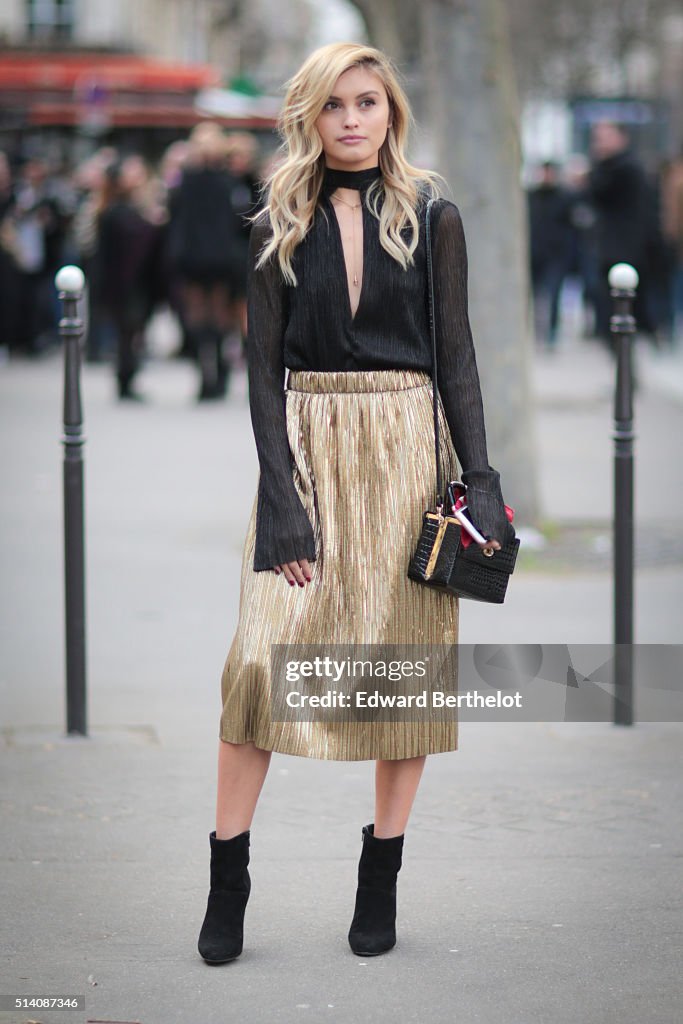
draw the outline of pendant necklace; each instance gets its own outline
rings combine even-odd
[[[358,287],[358,280],[357,271],[355,267],[356,253],[356,219],[353,215],[352,221],[353,239],[354,269],[353,282],[354,286]],[[339,202],[353,210],[361,209],[361,203],[353,205],[339,197],[331,197],[334,201]]]

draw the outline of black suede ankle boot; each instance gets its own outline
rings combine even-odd
[[[198,397],[198,401],[214,400],[222,398],[226,395],[227,389],[228,371],[223,351],[223,332],[218,328],[207,324],[203,330],[198,332],[197,337],[198,362],[201,374],[201,387]]]
[[[251,882],[248,870],[250,837],[250,829],[236,836],[225,840],[216,838],[216,831],[210,833],[211,860],[210,867],[210,889],[206,914],[198,940],[198,951],[205,961],[214,964],[223,963],[237,958],[243,950],[243,925],[245,911],[251,888]]]
[[[401,866],[404,835],[387,838],[375,838],[374,833],[374,822],[362,828],[363,845],[358,870],[358,884],[354,914],[348,935],[348,941],[354,953],[363,956],[377,955],[390,949],[396,944],[396,879]]]

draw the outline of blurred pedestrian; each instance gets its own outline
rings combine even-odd
[[[167,286],[168,305],[177,319],[181,335],[180,345],[172,354],[173,358],[187,359],[193,361],[197,361],[197,353],[194,347],[194,338],[186,323],[181,289],[182,283],[177,267],[173,265],[170,256],[169,241],[175,214],[175,203],[182,177],[184,167],[190,154],[190,147],[187,140],[181,139],[174,142],[164,151],[160,163],[160,176],[165,192],[165,203],[168,215],[168,223],[165,235],[165,243],[163,253],[163,265]]]
[[[18,327],[17,347],[29,355],[38,355],[57,343],[57,318],[54,276],[62,262],[62,250],[68,222],[68,213],[62,207],[57,194],[51,187],[49,163],[43,157],[33,156],[23,164],[16,183],[11,212],[15,242],[15,257],[19,272]]]
[[[651,291],[653,281],[647,259],[656,243],[657,215],[652,185],[634,152],[627,132],[621,125],[607,121],[600,121],[593,126],[590,145],[593,162],[589,177],[591,197],[597,212],[598,269],[596,323],[597,334],[613,350],[613,339],[610,327],[612,304],[607,273],[614,264],[624,262],[632,265],[640,276],[634,307],[637,329],[653,336],[656,326],[653,315]]]
[[[585,154],[575,153],[568,158],[565,165],[565,180],[571,199],[570,219],[574,230],[573,241],[573,250],[569,271],[569,277],[577,280],[580,292],[582,335],[591,338],[595,336],[598,278],[597,215],[590,191],[589,175],[590,163]]]
[[[159,226],[143,215],[134,199],[141,183],[138,162],[122,160],[106,168],[104,186],[97,217],[97,245],[98,277],[101,300],[115,327],[117,352],[116,371],[119,398],[123,400],[139,400],[143,397],[133,388],[133,381],[139,370],[144,352],[144,331],[154,306],[153,261],[156,252]]]
[[[231,198],[233,209],[240,220],[241,231],[234,243],[232,263],[233,267],[230,278],[231,296],[235,317],[240,329],[243,347],[246,343],[247,329],[246,282],[247,278],[247,260],[250,225],[248,217],[254,214],[261,204],[261,183],[258,170],[259,146],[253,135],[245,132],[238,132],[228,135],[227,148],[228,166],[235,183],[231,191]]]
[[[169,263],[180,280],[185,323],[193,338],[201,375],[198,401],[218,399],[226,395],[230,368],[224,352],[224,337],[234,325],[232,302],[233,280],[241,275],[241,264],[245,258],[242,222],[232,205],[232,192],[236,183],[228,169],[226,136],[215,122],[202,122],[192,131],[189,141],[189,151],[180,182],[172,197],[168,235]]]
[[[107,360],[116,348],[116,332],[102,299],[102,283],[99,278],[100,266],[97,249],[98,241],[98,215],[103,203],[103,195],[108,186],[106,180],[106,169],[116,162],[118,155],[114,147],[102,147],[76,168],[74,177],[78,198],[78,203],[72,226],[73,243],[76,249],[77,261],[84,271],[87,285],[88,323],[86,338],[86,358],[89,363],[98,363]]]
[[[20,312],[19,293],[21,278],[19,263],[20,256],[13,214],[15,199],[12,170],[9,160],[4,152],[0,150],[0,349],[3,361],[17,348],[20,331],[19,318]]]
[[[543,162],[538,170],[538,183],[528,190],[528,206],[532,289],[533,293],[536,335],[537,341],[550,350],[554,350],[557,343],[562,286],[573,256],[575,229],[571,219],[572,202],[571,193],[560,183],[558,163],[548,160]]]
[[[672,261],[671,276],[671,296],[670,305],[672,316],[672,322],[669,328],[669,340],[672,345],[683,345],[683,150],[680,155],[669,162],[662,183],[662,209],[663,231],[668,244],[671,248]]]

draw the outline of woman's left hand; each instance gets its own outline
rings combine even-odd
[[[508,517],[501,490],[499,473],[491,467],[487,470],[470,470],[462,472],[462,480],[467,485],[466,498],[470,516],[484,536],[491,537],[485,545],[479,545],[484,550],[498,550],[515,537],[515,529]],[[503,537],[502,543],[498,539],[499,535]]]

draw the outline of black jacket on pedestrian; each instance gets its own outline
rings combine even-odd
[[[569,266],[573,249],[574,231],[571,214],[573,202],[571,193],[560,185],[542,184],[528,191],[528,204],[530,239],[530,254],[532,273],[540,272],[547,264],[551,263],[565,268]]]
[[[132,203],[122,199],[113,203],[100,213],[98,221],[97,261],[97,277],[100,297],[103,304],[116,319],[123,318],[141,328],[152,311],[155,299],[153,284],[153,259],[159,228],[144,218]]]
[[[247,242],[240,215],[234,208],[232,196],[237,182],[227,170],[214,167],[197,167],[185,170],[179,185],[172,195],[169,205],[170,219],[168,234],[168,258],[171,269],[182,277],[199,282],[223,281],[227,283],[234,272],[242,275],[247,252]]]
[[[630,147],[595,163],[590,172],[590,192],[598,214],[597,231],[597,244],[600,263],[610,266],[619,262],[627,262],[637,267],[642,263],[649,234],[652,229],[652,199],[646,174]]]

